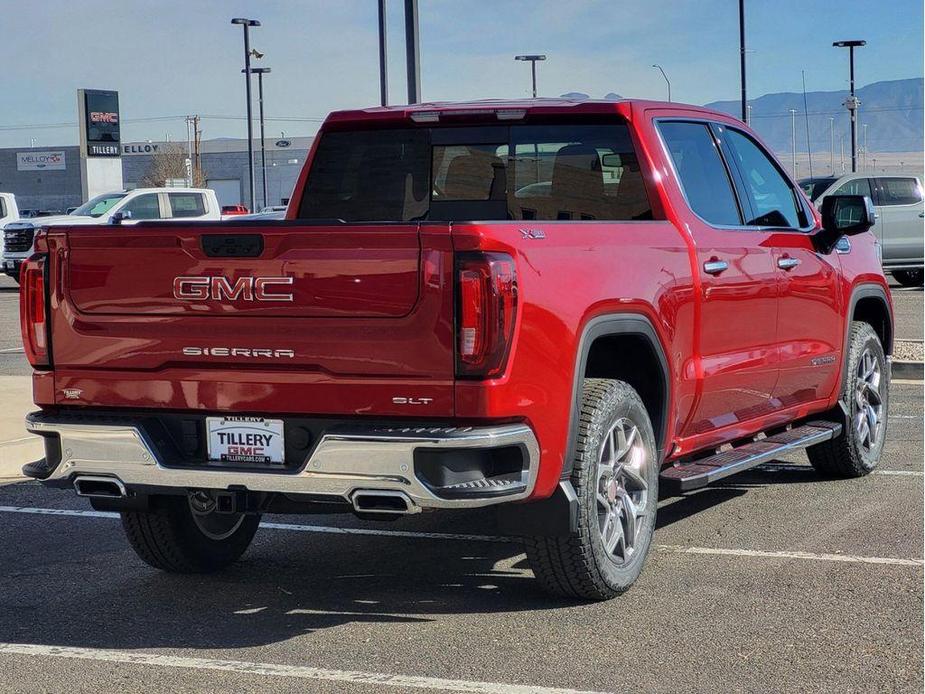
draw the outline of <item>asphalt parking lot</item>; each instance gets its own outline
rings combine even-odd
[[[427,514],[374,525],[346,516],[268,516],[251,549],[232,570],[215,576],[170,576],[146,567],[128,548],[116,516],[95,513],[73,494],[18,481],[0,487],[0,682],[3,691],[388,691],[543,692],[555,688],[601,691],[923,691],[923,412],[921,383],[896,382],[893,387],[887,447],[878,472],[861,480],[821,480],[798,454],[688,496],[661,499],[656,545],[635,588],[608,603],[585,604],[548,598],[534,583],[518,544],[498,535],[490,512]],[[0,288],[0,374],[24,375],[29,372],[17,348],[16,292]],[[900,338],[921,339],[922,291],[895,291]]]

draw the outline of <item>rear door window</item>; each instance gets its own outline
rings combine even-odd
[[[708,223],[719,226],[740,226],[742,222],[732,183],[708,124],[691,122],[660,122],[658,127],[672,160],[688,203],[695,214]]]
[[[168,196],[171,212],[171,216],[175,218],[187,218],[204,216],[206,212],[203,195],[199,193],[169,193]]]
[[[916,178],[898,178],[879,178],[879,204],[889,206],[914,204],[923,201],[922,190]]]

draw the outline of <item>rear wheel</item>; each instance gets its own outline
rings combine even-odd
[[[635,390],[624,382],[605,379],[585,379],[577,443],[571,480],[578,498],[578,533],[568,537],[538,537],[527,540],[527,554],[536,577],[547,589],[556,594],[594,600],[609,599],[627,590],[638,577],[649,549],[655,525],[658,496],[658,462],[653,430],[647,411]]]
[[[893,278],[903,286],[908,287],[919,287],[923,286],[923,278],[925,274],[922,269],[913,269],[911,270],[896,270],[892,272]]]
[[[206,573],[221,570],[236,561],[249,546],[259,525],[260,516],[241,513],[219,513],[216,509],[214,497],[205,491],[195,491],[186,496],[165,496],[156,500],[153,510],[146,512],[125,512],[121,513],[123,526],[130,544],[140,558],[153,567],[172,573]]]
[[[876,467],[881,456],[886,432],[889,391],[889,373],[885,355],[878,336],[869,323],[853,322],[849,338],[845,381],[842,393],[842,399],[847,409],[846,426],[838,437],[807,449],[809,460],[817,470],[827,476],[858,477],[866,475]]]

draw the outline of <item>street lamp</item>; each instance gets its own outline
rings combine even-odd
[[[534,54],[532,55],[521,55],[515,56],[515,60],[520,61],[528,61],[531,63],[532,81],[532,93],[534,99],[537,95],[536,80],[536,61],[545,61],[547,56],[539,54]]]
[[[670,82],[663,68],[658,64],[653,64],[652,67],[658,69],[661,73],[666,82],[667,86],[667,97],[668,102],[672,102],[671,95],[671,87]]]
[[[857,136],[856,127],[857,109],[860,103],[855,95],[854,49],[866,45],[866,41],[862,40],[845,40],[833,42],[833,47],[847,47],[849,51],[850,91],[850,96],[844,103],[850,114],[851,138],[851,150],[852,172],[857,172]]]
[[[249,183],[249,207],[253,211],[255,195],[253,149],[252,108],[251,83],[251,71],[250,62],[251,56],[249,36],[249,27],[257,27],[262,25],[258,20],[245,18],[233,18],[230,23],[243,26],[245,67],[244,68],[246,87],[247,136]]]
[[[795,128],[795,119],[796,109],[789,109],[791,116],[791,139],[792,161],[792,169],[794,172],[794,177],[796,177],[797,162],[796,157]]]
[[[258,98],[261,147],[261,161],[263,200],[264,207],[268,205],[267,171],[266,164],[265,139],[264,105],[263,86],[263,75],[271,72],[271,68],[267,67],[257,67],[251,69],[251,73],[258,75]]]

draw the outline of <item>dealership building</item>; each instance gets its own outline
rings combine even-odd
[[[82,190],[80,146],[74,146],[0,149],[0,191],[14,193],[20,210],[37,210],[62,211],[85,202]],[[229,139],[204,140],[200,144],[200,163],[207,188],[215,190],[221,205],[247,204],[248,192],[247,139]],[[288,200],[311,144],[311,136],[266,140],[267,205],[282,204]],[[186,142],[144,142],[121,142],[121,163],[123,186],[128,189],[140,187],[158,152],[168,146],[187,148]],[[254,144],[256,207],[263,207],[263,187],[260,142]]]

